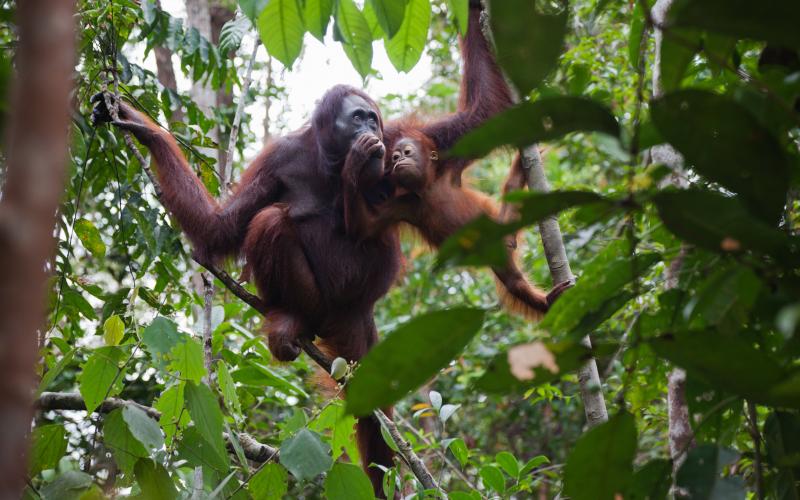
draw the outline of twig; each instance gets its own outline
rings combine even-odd
[[[256,40],[248,66],[245,78],[242,84],[240,98],[237,107],[229,136],[229,142],[227,154],[225,157],[225,162],[221,172],[226,189],[232,177],[232,165],[241,119],[246,101],[245,97],[250,87],[253,68],[260,42]]]
[[[756,406],[753,402],[748,400],[747,403],[749,421],[750,433],[753,440],[754,452],[754,470],[756,481],[756,495],[759,500],[764,500],[763,474],[763,469],[761,452],[760,448],[761,440],[761,436],[758,427],[757,410]]]
[[[213,282],[209,280],[205,273],[200,273],[204,288],[204,322],[203,335],[204,357],[204,364],[207,372],[205,382],[210,388],[212,377],[212,321],[213,301],[214,289]]]
[[[397,446],[400,454],[424,488],[437,490],[441,492],[436,482],[431,474],[413,450],[411,446],[400,434],[395,423],[381,410],[378,409],[373,412],[374,415],[388,432]]]
[[[43,392],[35,402],[35,409],[42,411],[56,411],[65,410],[86,411],[86,405],[81,395],[76,392],[61,393],[57,392]],[[259,442],[249,435],[244,433],[238,433],[238,440],[246,457],[250,460],[257,462],[262,462],[270,460],[276,460],[279,456],[279,450],[273,447]],[[133,401],[116,398],[106,398],[94,412],[104,414],[109,413],[113,410],[127,406],[132,406],[141,410],[154,420],[160,420],[161,412],[154,408],[143,405]],[[224,432],[227,446],[233,454],[233,445],[229,441],[233,438]]]

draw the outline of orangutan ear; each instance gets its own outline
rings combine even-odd
[[[439,158],[438,152],[434,150],[430,152],[430,160],[437,161]]]

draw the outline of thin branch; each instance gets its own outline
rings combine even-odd
[[[207,385],[211,386],[212,372],[212,318],[214,290],[213,281],[209,280],[205,273],[200,273],[204,288],[204,306],[203,313],[204,319],[203,336],[204,358],[204,364],[207,372],[205,381]]]
[[[65,410],[86,411],[86,406],[82,396],[76,392],[43,392],[35,402],[35,408],[40,411],[61,411]],[[246,433],[238,433],[238,439],[246,458],[255,462],[276,461],[279,457],[279,450],[273,447],[259,442]],[[106,414],[116,409],[131,405],[141,410],[154,420],[160,420],[161,412],[154,408],[143,405],[133,401],[116,398],[106,398],[94,412],[102,414]],[[231,437],[225,432],[226,445],[233,454],[234,452]]]
[[[397,446],[401,456],[406,463],[423,486],[424,488],[437,490],[441,492],[435,480],[422,461],[416,454],[411,446],[400,434],[395,423],[382,411],[377,408],[373,413],[380,423],[388,432]]]
[[[237,107],[229,136],[229,142],[227,155],[225,157],[225,163],[221,171],[223,174],[223,183],[227,189],[232,177],[232,163],[239,131],[241,119],[246,101],[245,97],[248,93],[251,82],[253,68],[260,42],[256,40],[248,66],[245,78],[242,84],[240,98]]]

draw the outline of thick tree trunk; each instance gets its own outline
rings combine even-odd
[[[0,468],[0,498],[18,498],[25,484],[27,443],[33,414],[32,397],[36,382],[37,335],[43,327],[46,309],[47,278],[52,268],[51,260],[55,246],[54,236],[58,206],[64,191],[64,174],[67,161],[71,81],[75,58],[74,0],[27,0],[17,3],[19,42],[16,60],[17,77],[13,89],[9,121],[7,177],[0,203],[0,347]]]
[[[554,285],[560,283],[574,279],[566,253],[560,228],[556,216],[551,216],[539,223],[539,228],[542,241]],[[593,427],[608,420],[608,415],[602,391],[602,386],[595,359],[591,358],[578,370],[579,385],[588,425]],[[523,165],[528,174],[527,179],[529,190],[539,192],[547,192],[551,190],[546,178],[541,157],[537,145],[526,147],[522,153]],[[581,343],[591,349],[591,339],[587,336],[582,339]]]

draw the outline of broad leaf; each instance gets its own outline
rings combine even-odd
[[[103,329],[103,335],[106,345],[111,346],[119,345],[124,335],[124,324],[118,315],[112,315],[104,322]]]
[[[479,474],[485,487],[489,488],[502,495],[505,491],[506,488],[505,483],[505,479],[502,473],[498,467],[491,465],[486,465],[480,468]]]
[[[459,32],[463,35],[467,34],[469,19],[469,0],[447,0],[448,10],[456,21],[458,25]]]
[[[702,48],[700,33],[694,30],[676,30],[671,36],[664,36],[661,43],[661,58],[660,62],[661,80],[661,85],[665,91],[671,91],[679,87],[685,73],[695,55]]]
[[[44,470],[56,468],[60,460],[66,452],[68,444],[64,426],[60,424],[52,424],[34,428],[31,440],[32,443],[29,455],[29,472],[31,476],[35,476],[40,472]]]
[[[495,462],[510,476],[515,479],[519,478],[520,467],[518,462],[514,455],[508,452],[505,451],[497,453],[495,457]]]
[[[790,0],[786,1],[780,0],[763,4],[746,0],[678,0],[669,10],[669,22],[670,26],[698,28],[735,37],[769,41],[781,45],[786,45],[800,48],[800,32],[797,28],[800,17],[800,3]]]
[[[158,425],[155,420],[151,419],[144,411],[133,405],[125,405],[122,409],[123,418],[127,424],[132,435],[143,445],[152,451],[156,451],[160,449],[164,446],[164,438]]]
[[[326,498],[330,500],[372,500],[375,498],[370,480],[364,472],[361,467],[353,464],[345,463],[336,463],[327,475],[324,484]]]
[[[120,347],[102,347],[95,350],[82,366],[81,371],[78,377],[79,383],[79,390],[83,398],[89,413],[93,412],[102,402],[105,398],[117,395],[121,391],[124,379],[124,375],[121,368],[126,358],[126,354]]]
[[[671,485],[672,465],[670,461],[663,459],[654,459],[643,466],[636,471],[627,494],[625,498],[629,500],[665,500],[669,492]]]
[[[607,108],[593,100],[581,97],[569,96],[558,96],[545,98],[520,104],[489,119],[479,128],[467,134],[447,153],[452,156],[469,157],[483,157],[497,147],[511,145],[521,148],[537,142],[553,140],[573,132],[599,132],[615,136],[619,135],[620,129],[616,119]]]
[[[632,19],[628,39],[628,58],[631,65],[634,70],[638,69],[640,62],[640,57],[642,50],[642,41],[645,34],[646,23],[641,0],[635,0],[635,3],[632,14]]]
[[[332,456],[334,460],[338,459],[345,451],[351,462],[358,463],[360,457],[358,448],[355,437],[355,429],[356,419],[345,412],[344,402],[338,401],[330,404],[313,420],[307,424],[309,429],[322,435],[330,434],[330,442],[332,449]]]
[[[322,42],[323,42],[331,16],[333,12],[334,0],[305,0],[303,15],[306,29],[315,37]]]
[[[191,420],[188,412],[183,411],[185,407],[184,398],[184,381],[173,385],[162,392],[156,401],[153,406],[161,412],[159,423],[165,434],[166,438],[165,442],[169,445],[178,430],[183,429]]]
[[[741,195],[751,211],[769,222],[775,221],[782,212],[789,183],[789,164],[781,144],[752,115],[746,108],[727,97],[700,90],[683,90],[668,94],[652,103],[651,108],[652,118],[662,136],[683,154],[689,164],[703,176]]]
[[[269,0],[239,0],[238,2],[240,7],[242,11],[250,20],[255,25],[259,17],[259,16],[266,6]],[[311,1],[313,0],[306,0]]]
[[[268,463],[261,468],[252,478],[248,483],[248,489],[254,498],[266,500],[282,500],[285,496],[288,490],[288,474],[286,469],[281,465],[277,463]]]
[[[406,5],[413,0],[365,0],[371,7],[381,28],[388,38],[392,38],[397,34],[405,20],[408,11]],[[428,12],[430,12],[430,7],[428,4]],[[430,0],[425,0],[426,4]]]
[[[203,348],[199,341],[193,338],[187,338],[185,341],[178,344],[170,351],[170,357],[174,360],[170,363],[169,368],[174,371],[180,372],[181,378],[195,383],[199,383],[207,373],[204,363],[204,355]]]
[[[231,413],[235,415],[241,415],[242,411],[238,396],[237,396],[235,383],[232,378],[228,370],[227,366],[223,360],[219,360],[216,365],[217,381],[226,406]]]
[[[162,465],[146,459],[140,459],[136,464],[134,468],[134,472],[142,494],[143,498],[154,500],[171,500],[180,497],[173,481],[170,477],[168,472]]]
[[[434,375],[457,355],[480,329],[483,322],[484,310],[463,308],[437,311],[418,316],[401,326],[376,346],[362,359],[349,384],[347,396],[347,411],[358,416],[366,415],[374,409],[391,405],[411,390],[415,389]],[[419,349],[423,344],[426,349]]]
[[[142,341],[156,363],[161,369],[166,368],[166,361],[170,351],[179,343],[188,337],[184,334],[179,333],[175,323],[163,317],[157,317],[144,330],[142,334]]]
[[[632,476],[632,467],[637,445],[637,434],[633,416],[623,411],[614,416],[608,421],[590,430],[581,437],[568,457],[564,473],[564,491],[574,500],[611,500],[621,496],[626,492]]]
[[[230,466],[227,452],[223,449],[221,452],[209,443],[201,434],[197,427],[189,427],[184,432],[178,447],[178,454],[182,459],[187,460],[188,464],[193,467],[202,466],[205,470],[219,477],[223,477],[228,474]]]
[[[149,458],[149,454],[147,450],[135,436],[131,432],[122,414],[122,409],[117,409],[106,415],[103,421],[103,442],[105,447],[111,451],[117,464],[122,471],[130,474],[139,458]]]
[[[299,480],[311,479],[330,469],[333,463],[330,446],[321,440],[317,434],[306,429],[301,429],[292,437],[282,443],[280,449],[280,462]]]
[[[92,222],[85,219],[80,219],[76,221],[74,230],[84,247],[96,258],[101,258],[105,256],[106,251],[106,247],[102,239],[98,230]]]
[[[401,25],[394,35],[386,40],[385,47],[390,60],[396,69],[401,72],[408,72],[417,64],[424,49],[430,24],[431,16],[430,0],[408,0],[405,10],[405,15]],[[394,3],[388,0],[383,0],[387,3]],[[382,0],[376,0],[378,4]]]
[[[703,500],[736,500],[745,498],[745,490],[742,478],[737,476],[730,476],[722,477],[723,468],[737,460],[737,455],[734,451],[709,444],[703,444],[689,451],[687,458],[677,473],[676,480],[677,486],[686,489],[692,499]]]
[[[568,14],[566,7],[558,14],[543,14],[541,10],[545,2],[541,0],[504,0],[491,3],[491,25],[497,47],[497,60],[522,95],[526,95],[538,85],[556,65],[563,48],[567,26]]]
[[[270,0],[259,16],[257,25],[261,40],[269,53],[289,69],[301,53],[304,31],[303,20],[296,0]]]
[[[43,487],[39,492],[39,497],[48,500],[70,500],[81,497],[81,493],[92,487],[93,481],[92,476],[80,471],[72,470],[68,470]]]
[[[750,250],[775,257],[783,266],[794,267],[800,260],[798,246],[800,240],[766,224],[760,219],[753,216],[736,197],[729,197],[715,192],[692,189],[688,190],[660,192],[651,199],[657,206],[659,216],[670,231],[685,241],[716,252],[735,254],[746,250]]]
[[[226,22],[222,27],[220,31],[219,42],[219,51],[223,54],[227,54],[231,52],[235,52],[241,44],[242,40],[251,27],[251,21],[246,17],[239,16]]]
[[[204,384],[196,384],[189,382],[185,385],[184,392],[186,406],[198,431],[208,443],[214,446],[216,452],[223,454],[226,453],[222,434],[223,432],[223,416],[216,398],[210,389]]]
[[[342,39],[345,52],[355,68],[364,79],[368,75],[372,64],[372,34],[368,24],[363,14],[352,0],[338,0],[338,6],[336,12],[336,24]]]

